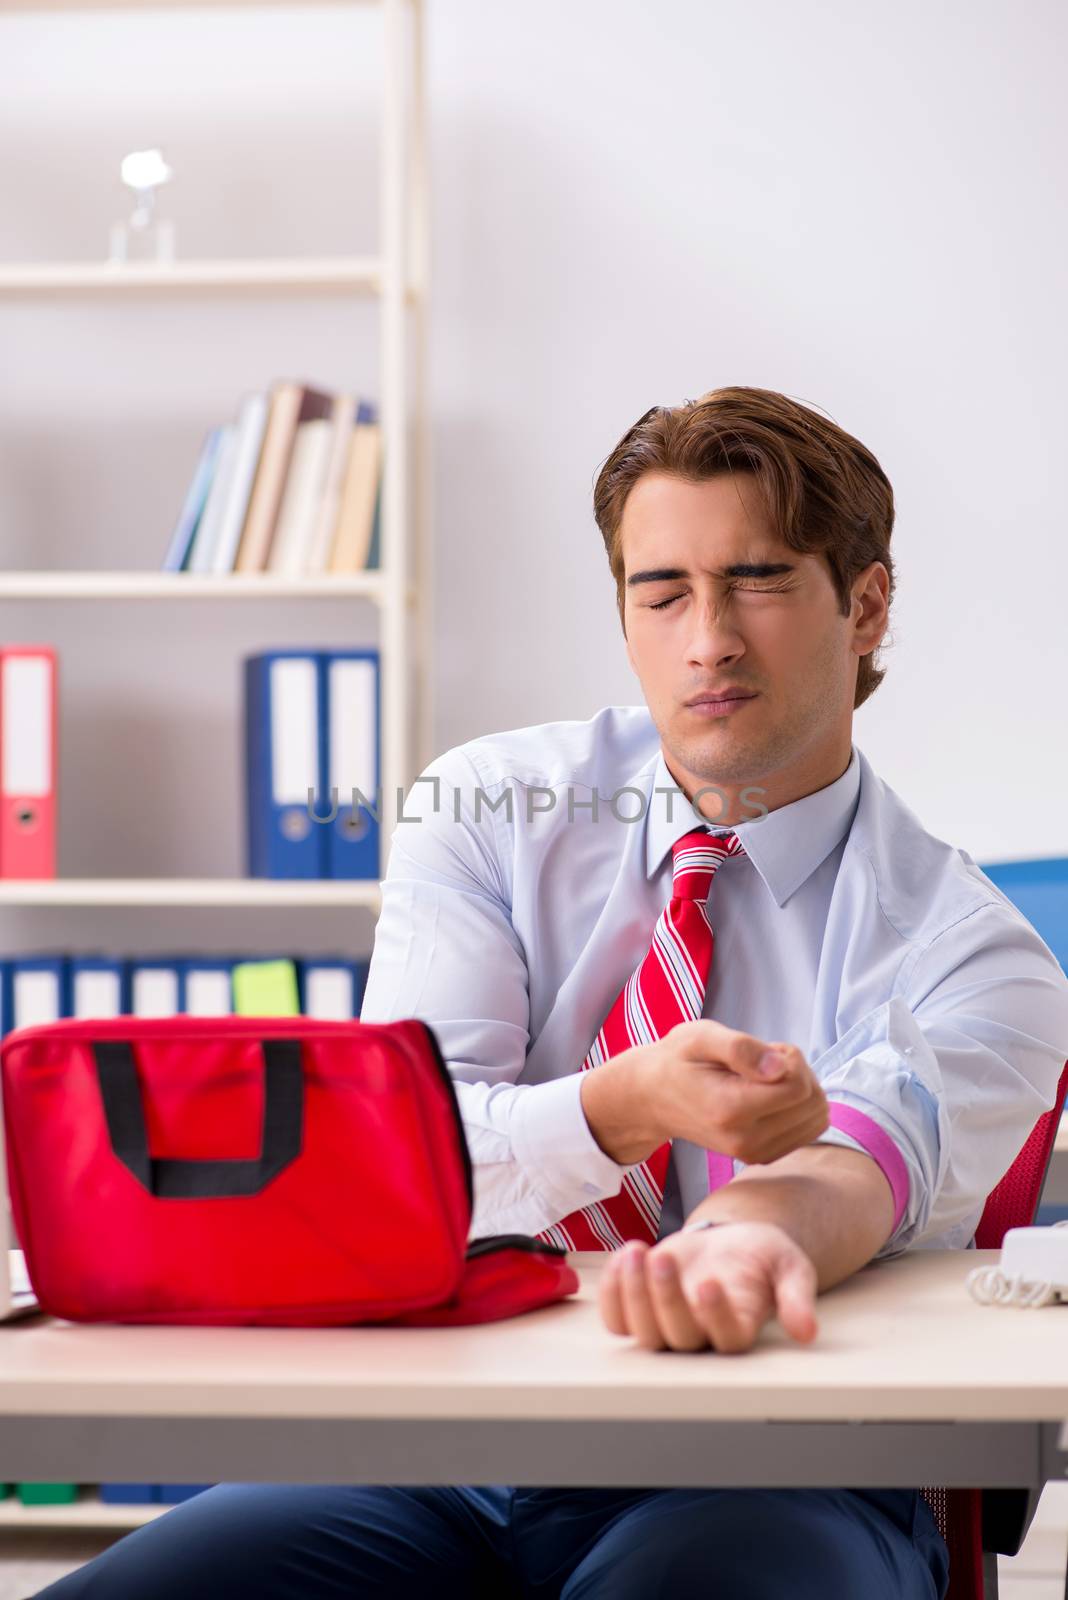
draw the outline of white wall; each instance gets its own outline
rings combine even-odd
[[[432,343],[437,749],[484,732],[640,699],[622,649],[607,564],[589,506],[595,473],[623,429],[654,401],[675,402],[725,382],[767,385],[820,405],[875,450],[896,487],[899,592],[886,682],[855,722],[855,739],[932,830],[986,859],[1068,853],[1064,598],[1068,589],[1061,469],[1068,424],[1063,266],[1066,226],[1057,170],[1068,129],[1062,89],[1068,14],[1058,0],[972,0],[727,4],[722,0],[543,0],[536,6],[427,0],[433,218]],[[0,259],[99,257],[126,202],[116,167],[125,150],[160,141],[179,176],[164,197],[184,255],[356,251],[375,249],[378,15],[372,6],[0,16]],[[287,373],[375,390],[375,311],[361,302],[250,299],[124,305],[0,303],[0,557],[8,566],[158,566],[205,427],[232,414],[241,393]],[[239,872],[238,656],[276,643],[371,641],[373,615],[331,600],[307,607],[0,605],[0,639],[50,638],[60,646],[64,670],[62,872]],[[319,915],[240,931],[269,949],[300,933],[325,948],[353,926]],[[4,945],[52,937],[47,912],[5,917]],[[177,926],[207,944],[203,917],[181,925],[169,914],[156,942],[172,949]],[[68,939],[102,937],[99,921],[62,914]],[[219,939],[233,944],[236,924],[216,921]]]
[[[453,1],[434,10],[438,302],[434,349],[439,430],[438,515],[443,739],[550,716],[585,715],[608,699],[639,699],[621,647],[606,561],[589,509],[595,471],[624,429],[652,402],[676,402],[722,383],[764,384],[820,405],[875,450],[897,489],[899,598],[886,682],[855,720],[855,738],[931,829],[987,859],[1068,851],[1065,604],[1068,568],[1062,493],[1068,358],[1062,263],[1068,242],[1060,180],[1068,122],[1063,91],[1068,12],[1058,4],[762,0],[761,4],[553,2],[523,9]],[[477,565],[485,564],[485,642],[509,663],[509,673],[471,673],[465,634],[452,646],[449,627]]]

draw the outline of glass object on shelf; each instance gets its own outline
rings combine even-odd
[[[156,216],[156,190],[172,178],[173,170],[167,165],[159,148],[132,152],[123,158],[120,171],[123,183],[134,192],[136,203],[126,222],[116,222],[110,230],[109,263],[119,265],[133,262],[172,263],[175,256],[175,232],[173,222]]]

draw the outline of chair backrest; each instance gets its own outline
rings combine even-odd
[[[1051,950],[1064,969],[1068,973],[1068,856],[980,864],[983,872],[1019,910]],[[1063,1073],[1056,1107],[1041,1119],[1013,1166],[988,1199],[975,1239],[979,1248],[1000,1248],[1008,1227],[1030,1225],[1036,1211],[1066,1093]]]
[[[994,863],[979,863],[982,871],[1023,914],[1054,954],[1064,969],[1068,973],[1068,856]]]
[[[983,1600],[988,1586],[984,1581],[984,1569],[996,1574],[993,1554],[984,1559],[984,1551],[1002,1549],[1011,1554],[1018,1548],[1034,1511],[1037,1495],[1009,1490],[984,1494],[978,1489],[950,1489],[931,1487],[922,1490],[949,1548],[950,1574],[946,1600]],[[1008,1228],[1031,1225],[1038,1207],[1068,1089],[1068,1061],[1061,1072],[1054,1106],[1041,1116],[1013,1164],[988,1197],[976,1233],[977,1248],[1000,1248]]]
[[[989,1195],[976,1231],[976,1245],[982,1249],[999,1249],[1008,1228],[1031,1225],[1037,1210],[1061,1118],[1068,1086],[1068,1061],[1061,1072],[1055,1105],[1040,1117],[1027,1141],[1009,1170]]]

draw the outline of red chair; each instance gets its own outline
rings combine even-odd
[[[1019,1551],[1037,1506],[1037,1490],[990,1490],[929,1487],[923,1490],[949,1549],[950,1573],[946,1600],[997,1600],[997,1554],[1014,1555]],[[1008,1228],[1031,1225],[1039,1204],[1068,1088],[1068,1061],[1059,1082],[1055,1106],[1042,1115],[1014,1163],[989,1196],[976,1231],[977,1248],[999,1250]]]

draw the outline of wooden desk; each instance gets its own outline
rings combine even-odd
[[[1029,1311],[979,1306],[964,1289],[968,1269],[995,1258],[992,1252],[921,1252],[871,1267],[820,1300],[820,1336],[810,1347],[795,1346],[776,1325],[744,1356],[645,1350],[605,1329],[596,1304],[596,1281],[606,1258],[596,1253],[573,1256],[583,1282],[579,1297],[508,1321],[459,1329],[215,1329],[79,1325],[41,1318],[0,1328],[0,1480],[257,1481],[599,1485],[1036,1485],[1065,1473],[1056,1439],[1068,1409],[1068,1306]]]

